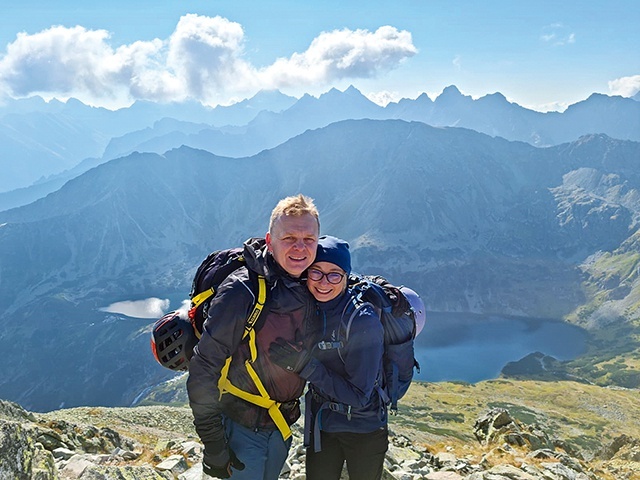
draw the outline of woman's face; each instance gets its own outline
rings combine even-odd
[[[310,266],[307,272],[307,287],[318,302],[327,302],[339,296],[346,289],[347,279],[345,273],[341,268],[334,264],[326,262],[316,262]]]

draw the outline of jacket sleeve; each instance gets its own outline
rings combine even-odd
[[[346,347],[342,350],[345,372],[344,376],[326,367],[318,360],[313,358],[302,371],[300,375],[309,381],[325,395],[338,402],[358,407],[365,407],[369,402],[381,369],[382,356],[384,351],[383,328],[378,315],[369,304],[361,307],[351,326],[349,337]]]
[[[254,300],[247,275],[231,275],[221,286],[210,304],[202,336],[194,350],[194,354],[190,362],[187,383],[187,391],[197,433],[204,444],[221,441],[223,434],[220,418],[222,412],[219,397],[218,383],[225,361],[239,346],[249,310],[253,304]]]

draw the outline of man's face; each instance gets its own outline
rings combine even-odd
[[[281,267],[292,276],[297,278],[313,263],[316,253],[319,232],[318,223],[315,217],[310,214],[304,214],[300,216],[281,216],[274,222],[271,232],[266,233],[266,243],[274,258]]]

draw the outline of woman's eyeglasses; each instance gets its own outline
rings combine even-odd
[[[325,273],[319,270],[315,269],[309,269],[307,272],[307,276],[309,280],[320,282],[325,275],[329,284],[338,284],[341,282],[345,275],[337,272],[333,272]]]

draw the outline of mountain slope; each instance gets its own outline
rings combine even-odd
[[[545,478],[557,480],[613,480],[637,478],[640,473],[639,405],[635,398],[637,391],[615,390],[569,382],[523,382],[497,380],[470,385],[448,383],[430,384],[414,383],[400,403],[399,414],[389,420],[390,443],[383,478],[442,478],[462,480],[495,480]],[[41,414],[25,411],[18,405],[0,400],[0,477],[41,479],[124,478],[133,480],[201,478],[202,447],[194,431],[190,409],[181,406],[151,405],[132,408],[105,408],[87,407],[59,410]],[[293,428],[293,443],[282,479],[294,479],[304,475],[304,449],[301,444],[301,419]]]
[[[72,168],[87,157],[102,157],[105,147],[109,147],[110,140],[134,131],[151,127],[154,123],[168,117],[176,123],[200,124],[205,123],[208,127],[235,124],[243,125],[250,121],[263,109],[280,111],[292,105],[296,99],[277,92],[261,91],[251,98],[230,106],[207,107],[195,101],[163,104],[142,101],[115,111],[87,106],[72,98],[65,103],[54,100],[48,103],[38,97],[11,101],[5,105],[0,105],[0,170],[4,173],[0,178],[0,192],[26,187],[44,177],[55,175]],[[113,146],[107,153],[105,160],[119,155],[110,156]],[[173,143],[163,151],[172,147]]]

